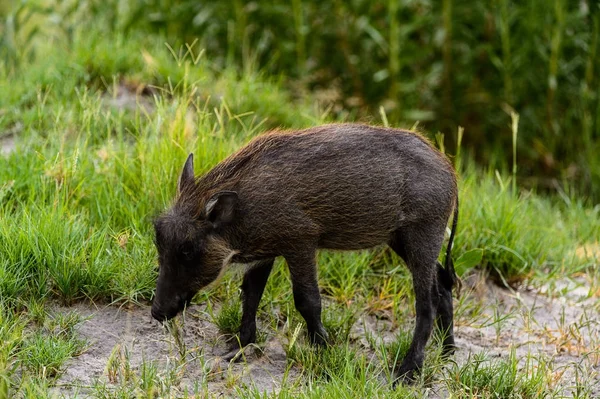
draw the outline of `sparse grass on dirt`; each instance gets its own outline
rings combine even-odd
[[[452,361],[441,359],[436,338],[432,339],[422,376],[414,386],[390,387],[389,380],[410,339],[414,313],[410,274],[391,250],[380,248],[354,253],[321,252],[319,256],[319,274],[324,299],[324,323],[335,345],[319,352],[306,343],[302,318],[295,311],[285,262],[277,261],[258,312],[259,344],[239,356],[240,363],[227,363],[218,356],[239,325],[239,271],[229,272],[221,282],[196,296],[195,305],[167,328],[151,321],[148,306],[153,294],[157,266],[151,221],[172,199],[178,174],[188,152],[195,152],[198,174],[206,171],[258,133],[272,127],[300,128],[329,121],[327,114],[309,100],[292,99],[279,83],[251,70],[215,70],[196,45],[169,48],[157,37],[75,31],[71,42],[56,40],[52,46],[40,47],[38,59],[25,62],[19,70],[0,69],[0,138],[9,133],[16,148],[0,158],[0,398],[67,397],[125,398],[138,397],[204,397],[219,393],[232,397],[468,397],[597,397],[600,391],[599,274],[600,209],[568,193],[552,199],[513,189],[512,175],[503,171],[479,171],[464,156],[460,182],[461,214],[454,255],[458,272],[466,279],[463,294],[455,301],[458,350]],[[470,278],[484,275],[506,288],[488,285],[485,279],[469,284]]]

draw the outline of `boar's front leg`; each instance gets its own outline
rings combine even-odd
[[[288,264],[292,281],[295,306],[307,323],[308,332],[311,343],[321,346],[326,345],[328,337],[321,320],[321,301],[317,278],[316,263],[316,250],[312,249],[301,253],[296,253],[284,256]]]
[[[261,298],[274,262],[274,258],[261,261],[251,266],[244,276],[242,285],[243,305],[242,316],[239,339],[239,343],[241,347],[247,346],[248,344],[256,342],[256,315],[259,304]]]

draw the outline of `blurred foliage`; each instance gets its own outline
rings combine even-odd
[[[142,32],[155,35],[175,47],[197,39],[216,69],[236,66],[241,70],[258,70],[287,77],[286,82],[294,95],[303,98],[309,96],[329,107],[335,118],[373,121],[383,108],[392,124],[411,126],[418,120],[427,131],[445,133],[448,151],[454,153],[457,127],[464,126],[466,134],[463,143],[479,161],[493,167],[501,167],[511,162],[510,112],[514,110],[521,115],[519,133],[519,171],[521,183],[550,188],[567,185],[600,199],[600,99],[599,58],[600,3],[596,0],[463,1],[451,0],[390,0],[383,2],[359,0],[325,2],[294,0],[287,2],[226,0],[216,1],[178,0],[65,0],[21,1],[8,10],[0,10],[0,55],[14,67],[20,58],[34,54],[31,36],[39,29],[48,37],[59,35],[71,37],[77,26],[93,25],[125,35]],[[53,30],[27,24],[31,13],[45,16]]]

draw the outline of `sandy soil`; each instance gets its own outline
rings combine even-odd
[[[23,129],[23,125],[21,122],[17,122],[11,127],[4,131],[0,131],[0,156],[6,156],[13,152],[16,148],[16,144],[15,137],[20,134]],[[0,110],[0,115],[2,114],[2,110]]]
[[[111,93],[104,93],[102,96],[103,105],[120,110],[125,110],[134,111],[139,108],[142,113],[149,113],[153,111],[155,107],[154,101],[150,95],[153,91],[146,86],[122,82],[112,88]]]
[[[215,325],[209,321],[204,306],[194,305],[187,310],[185,324],[182,331],[185,353],[183,358],[172,335],[159,323],[151,318],[149,306],[137,306],[129,309],[110,306],[95,308],[89,305],[81,304],[69,308],[55,307],[56,312],[74,311],[82,315],[85,319],[78,329],[79,335],[91,344],[84,353],[68,362],[64,372],[57,383],[58,391],[65,396],[85,397],[95,383],[105,384],[109,387],[123,378],[124,366],[117,367],[117,377],[109,365],[118,357],[123,364],[127,360],[132,370],[138,371],[142,362],[156,362],[160,376],[170,372],[178,374],[173,380],[177,389],[193,392],[195,382],[201,386],[206,381],[210,391],[215,393],[232,392],[233,388],[245,385],[270,390],[277,389],[286,372],[286,353],[277,339],[270,340],[265,346],[261,357],[250,352],[247,362],[228,362],[221,357],[227,350],[226,337],[220,334]],[[293,379],[298,373],[292,370],[287,374]]]
[[[221,336],[202,306],[194,306],[188,310],[183,331],[186,354],[183,363],[173,336],[151,318],[148,306],[142,306],[129,309],[110,306],[95,308],[89,305],[80,304],[70,308],[55,307],[55,312],[76,311],[86,319],[79,327],[79,334],[89,342],[89,347],[84,353],[68,362],[64,372],[58,381],[58,390],[66,396],[85,397],[95,383],[105,384],[110,388],[118,380],[110,366],[116,358],[127,359],[132,370],[137,370],[143,360],[156,362],[160,375],[165,369],[176,373],[175,387],[180,390],[192,390],[195,383],[206,383],[210,391],[216,394],[233,394],[235,387],[246,385],[267,391],[277,390],[286,377],[289,384],[301,375],[298,369],[288,367],[283,345],[287,345],[287,338],[280,336],[269,336],[262,356],[248,355],[247,362],[231,363],[218,356],[226,351],[225,337]],[[564,291],[560,298],[548,295],[549,287],[527,288],[516,291],[501,288],[488,282],[478,273],[466,279],[467,297],[457,311],[455,330],[458,348],[453,360],[463,365],[473,353],[485,352],[492,358],[506,358],[513,348],[524,363],[527,355],[546,361],[555,384],[563,388],[566,395],[575,387],[577,373],[584,373],[595,397],[600,396],[600,318],[598,293],[583,280],[558,282],[552,289],[554,293]],[[367,351],[370,345],[364,337],[368,334],[387,342],[394,340],[395,333],[389,323],[364,314],[354,325],[351,336],[356,344]],[[434,385],[428,394],[434,397],[446,397],[444,388]]]
[[[464,363],[472,353],[486,352],[490,357],[507,357],[512,348],[523,365],[528,355],[544,362],[533,361],[551,374],[555,386],[563,389],[562,393],[568,397],[576,387],[577,374],[588,382],[593,381],[589,387],[593,397],[600,397],[600,291],[592,286],[585,278],[558,281],[551,286],[543,286],[538,288],[528,287],[517,290],[504,289],[488,281],[479,274],[474,274],[466,281],[471,290],[467,302],[474,307],[480,304],[485,307],[476,317],[471,318],[468,310],[458,316],[456,323],[457,344],[459,348],[454,359],[460,364]]]
[[[14,136],[10,135],[8,136],[0,137],[0,156],[4,156],[9,154],[15,150],[15,143]]]

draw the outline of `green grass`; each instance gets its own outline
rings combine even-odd
[[[542,361],[538,362],[529,357],[524,360],[525,364],[520,366],[516,351],[512,350],[506,359],[491,360],[483,353],[477,354],[467,360],[464,366],[456,366],[448,370],[449,378],[449,390],[458,397],[473,397],[490,398],[494,397],[509,398],[548,398],[552,396],[547,386],[551,377],[547,374],[546,364]]]
[[[93,88],[112,86],[112,76],[126,76],[129,83],[177,83],[186,70],[172,71],[161,61],[172,52],[157,55],[152,49],[170,42],[178,59],[188,50],[179,51],[179,44],[196,42],[195,60],[201,48],[213,67],[187,70],[206,83],[206,74],[227,69],[230,75],[258,68],[282,79],[297,97],[312,96],[339,117],[358,116],[371,120],[381,106],[393,121],[411,125],[419,120],[433,133],[439,131],[448,135],[462,125],[468,129],[463,145],[477,151],[477,160],[500,168],[511,154],[510,113],[514,108],[521,116],[520,158],[524,161],[519,176],[530,179],[532,174],[550,179],[531,179],[553,191],[556,184],[583,189],[597,201],[600,164],[597,160],[600,126],[599,53],[600,9],[595,1],[533,0],[526,3],[479,0],[467,3],[451,0],[372,3],[358,0],[336,3],[308,0],[279,3],[257,0],[249,4],[236,0],[225,0],[208,4],[185,0],[172,4],[157,0],[129,0],[126,5],[117,0],[94,0],[66,1],[6,1],[0,7],[0,68],[10,73],[29,66],[32,58],[48,57],[49,42],[54,56],[66,48],[76,50],[86,65],[73,65],[66,71],[36,66],[49,72],[35,84],[52,85],[50,74],[72,81],[54,87],[67,93],[75,87],[71,75]],[[252,108],[256,112],[268,109],[269,116],[287,112],[278,103],[255,101]],[[115,45],[131,50],[117,53],[97,51],[108,34]],[[244,98],[257,96],[246,89],[255,86],[256,82],[249,86],[238,85],[229,94],[243,93]],[[83,24],[88,34],[83,48],[78,34]],[[37,92],[24,97],[13,97],[29,103],[36,102]],[[9,87],[2,91],[15,94],[21,89]],[[242,96],[226,96],[232,104]],[[456,142],[452,139],[448,146],[454,150]]]
[[[510,178],[504,178],[499,174],[490,172],[481,176],[472,170],[463,176],[461,195],[461,216],[462,228],[456,239],[457,248],[481,248],[484,252],[481,266],[489,269],[496,278],[504,283],[514,284],[535,273],[553,273],[592,265],[595,260],[578,258],[573,250],[585,242],[595,242],[600,233],[596,222],[598,209],[587,208],[584,212],[575,210],[583,208],[579,200],[571,200],[549,199],[538,196],[533,192],[525,191],[515,194],[510,190]]]
[[[197,46],[166,48],[161,36],[97,32],[91,26],[89,32],[76,28],[69,40],[57,38],[52,46],[36,46],[36,58],[23,60],[18,72],[0,62],[0,138],[5,131],[15,132],[17,151],[0,158],[0,381],[0,397],[48,397],[68,361],[87,349],[76,333],[81,320],[74,314],[52,314],[55,303],[70,306],[83,300],[126,305],[147,304],[152,298],[156,276],[156,258],[151,221],[173,198],[178,173],[189,151],[195,152],[197,173],[206,171],[257,134],[271,127],[302,128],[335,119],[314,105],[311,98],[295,99],[280,81],[247,67],[242,73],[234,67],[218,68]],[[236,376],[230,375],[224,384],[239,397],[421,397],[431,385],[440,384],[455,396],[502,397],[530,397],[554,392],[545,376],[530,368],[524,374],[513,355],[498,362],[481,359],[444,370],[435,342],[430,345],[422,379],[413,387],[390,388],[393,366],[406,350],[411,326],[414,310],[410,275],[398,257],[384,247],[356,253],[321,252],[318,257],[320,282],[324,298],[323,320],[334,345],[319,352],[306,343],[303,321],[294,308],[290,282],[283,260],[277,261],[259,309],[259,347],[272,337],[284,338],[289,370],[299,371],[299,379],[291,378],[274,394],[260,392],[257,387],[236,385]],[[549,279],[585,273],[597,279],[598,252],[584,250],[598,245],[600,211],[568,192],[556,197],[542,197],[534,191],[514,190],[509,172],[477,169],[463,154],[460,185],[461,217],[453,254],[460,274],[467,277],[473,268],[487,269],[500,284],[543,283]],[[148,359],[135,369],[125,348],[116,347],[105,372],[115,380],[109,384],[99,381],[89,389],[99,398],[159,397],[193,397],[178,385],[189,361],[204,364],[204,357],[190,352],[180,336],[182,327],[174,323],[169,330],[181,363],[164,366]],[[239,274],[230,273],[218,284],[197,296],[196,301],[212,306],[209,319],[225,334],[236,333],[240,319]],[[363,348],[351,331],[364,315],[386,321],[399,337],[391,343],[384,343],[376,336],[366,336],[368,347]],[[146,107],[121,108],[111,105],[127,88],[145,93],[142,101]],[[206,391],[211,374],[210,369],[196,387],[198,396]],[[464,314],[467,304],[459,301],[457,312]],[[501,374],[503,383],[491,384]]]
[[[238,333],[241,323],[242,312],[241,309],[241,300],[230,300],[223,303],[220,309],[218,314],[215,319],[215,323],[218,327],[221,332],[227,334],[232,335]]]
[[[29,313],[14,312],[4,303],[0,303],[0,338],[3,343],[0,353],[0,394],[6,395],[16,390],[22,393],[33,392],[46,389],[61,373],[67,360],[82,353],[88,345],[76,335],[77,326],[82,320],[78,314],[74,313],[59,314],[55,316],[49,316],[39,304],[33,303],[29,306]]]

